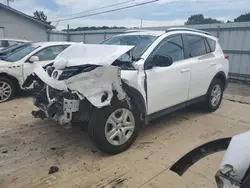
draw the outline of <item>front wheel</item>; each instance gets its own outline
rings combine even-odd
[[[0,103],[5,102],[12,99],[15,95],[15,93],[16,89],[14,84],[13,83],[10,79],[4,77],[0,77]]]
[[[128,102],[124,102],[116,100],[111,106],[109,106],[99,109],[95,109],[92,115],[91,119],[89,123],[89,130],[90,136],[93,140],[98,148],[103,152],[109,154],[117,154],[124,151],[131,146],[131,145],[135,140],[140,130],[140,122],[138,114],[132,105],[130,109],[127,103]]]
[[[223,93],[224,89],[223,84],[220,80],[216,79],[214,80],[213,80],[209,88],[207,95],[207,97],[205,105],[206,109],[208,112],[212,112],[216,111],[219,107],[221,103],[223,97]]]

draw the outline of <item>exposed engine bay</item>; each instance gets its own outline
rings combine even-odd
[[[125,54],[134,47],[132,46],[98,45],[93,45],[77,44],[71,46],[60,54],[59,54],[54,63],[46,66],[37,68],[25,81],[23,87],[28,87],[32,84],[34,84],[34,90],[40,91],[34,99],[34,105],[38,107],[39,111],[33,111],[32,114],[34,117],[43,119],[48,118],[56,120],[63,126],[68,127],[73,121],[87,121],[91,114],[91,108],[101,108],[110,104],[114,95],[114,93],[119,100],[125,100],[129,101],[128,97],[122,86],[121,73],[121,67],[126,67],[131,70],[133,67],[129,55]],[[95,54],[96,49],[101,53]],[[82,63],[84,62],[89,62],[86,64]],[[130,64],[127,66],[124,64]]]
[[[170,169],[171,171],[175,172],[179,175],[182,176],[185,172],[190,167],[201,159],[209,155],[220,151],[227,150],[216,174],[215,175],[215,180],[217,184],[218,188],[250,188],[250,149],[249,151],[250,145],[250,130],[249,132],[243,133],[229,138],[225,138],[212,141],[202,145],[196,148],[188,153],[176,162]]]

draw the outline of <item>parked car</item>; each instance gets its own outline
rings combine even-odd
[[[196,148],[188,153],[176,162],[170,169],[172,171],[176,173],[181,176],[192,166],[200,160],[209,155],[225,150],[227,150],[220,165],[219,166],[218,170],[215,174],[215,178],[218,188],[250,188],[250,149],[249,151],[250,145],[250,131],[244,133],[230,137],[211,141]]]
[[[69,127],[72,122],[88,122],[88,131],[90,136],[101,151],[111,154],[117,154],[127,149],[135,140],[142,126],[146,124],[153,119],[200,101],[206,109],[211,112],[217,110],[221,103],[224,91],[227,85],[229,63],[228,56],[224,55],[217,39],[206,32],[202,31],[184,28],[173,28],[166,31],[145,31],[129,32],[112,37],[101,44],[74,44],[58,55],[53,65],[36,69],[33,74],[28,77],[23,86],[27,87],[34,82],[42,89],[33,102],[40,110],[32,112],[33,116],[39,118],[50,118],[58,121],[61,125]]]
[[[24,40],[15,39],[5,38],[0,38],[0,53],[2,49],[3,51],[3,49],[16,44],[19,44],[28,43],[32,41]]]
[[[15,44],[11,46],[5,48],[0,51],[0,60],[3,59],[9,55],[9,54],[14,52],[22,48],[27,45],[29,45],[29,43],[23,43],[19,44]]]
[[[35,67],[42,66],[46,65],[52,62],[58,54],[73,43],[65,42],[43,42],[39,43],[30,43],[25,45],[21,48],[14,52],[10,54],[2,60],[0,60],[0,103],[11,99],[17,94],[20,89],[30,89],[31,87],[27,88],[23,88],[22,85],[27,76],[30,75]]]

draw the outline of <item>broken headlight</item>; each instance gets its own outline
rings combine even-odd
[[[99,66],[96,65],[82,65],[84,66],[72,67],[61,70],[63,71],[59,77],[58,81],[59,80],[64,80],[76,75],[77,75],[84,72],[89,72],[93,70]]]
[[[63,71],[59,77],[58,81],[59,80],[64,80],[69,78],[73,76],[78,74],[78,69],[67,69],[63,70]]]

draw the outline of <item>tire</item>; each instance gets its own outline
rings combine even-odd
[[[10,100],[15,97],[16,93],[16,89],[15,85],[12,80],[9,79],[4,77],[0,77],[0,103],[2,103]]]
[[[206,98],[205,105],[205,110],[209,112],[213,112],[217,110],[219,107],[222,101],[223,97],[224,87],[223,83],[219,80],[218,79],[214,79],[210,85]],[[216,96],[217,94],[216,100],[215,102],[214,96]],[[216,95],[216,90],[218,89],[219,90]]]
[[[99,150],[105,153],[110,154],[117,154],[122,152],[129,148],[138,136],[141,126],[141,122],[138,114],[134,107],[129,108],[127,102],[122,102],[117,99],[112,102],[112,105],[104,107],[100,109],[95,108],[90,118],[88,132],[90,137],[94,142]],[[112,123],[108,123],[108,120],[110,120],[111,115],[115,115],[119,117],[119,113],[124,113],[122,112],[127,112],[127,119],[132,125],[134,121],[134,129],[127,131],[123,131],[127,129],[126,127],[120,127],[122,123],[114,123],[116,121],[111,121]],[[118,134],[110,141],[108,141],[107,137],[113,134],[113,135]],[[119,135],[123,135],[122,132],[124,132],[125,139],[120,139]],[[111,133],[114,129],[115,132]],[[115,117],[116,120],[119,118]],[[122,121],[125,119],[124,117]],[[112,125],[116,124],[116,126]]]

